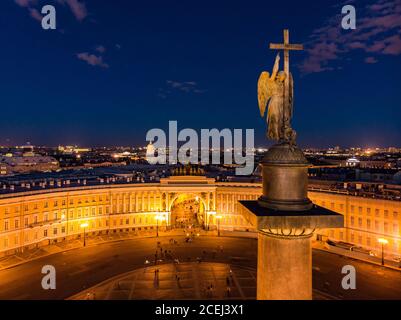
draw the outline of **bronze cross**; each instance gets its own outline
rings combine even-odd
[[[288,29],[284,29],[284,43],[280,44],[270,43],[270,49],[273,49],[284,50],[284,71],[286,75],[286,80],[290,79],[289,78],[289,51],[292,50],[303,50],[303,45],[301,44],[290,44],[289,41],[289,31]]]

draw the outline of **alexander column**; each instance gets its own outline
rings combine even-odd
[[[303,50],[302,45],[289,44],[289,31],[284,29],[284,44],[270,44],[270,49],[279,49],[284,50],[284,71],[279,71],[280,54],[277,54],[271,76],[267,71],[261,73],[258,83],[258,98],[260,113],[263,118],[267,107],[267,121],[268,125],[267,138],[278,142],[267,151],[261,163],[263,184],[263,195],[256,201],[240,201],[242,208],[242,213],[249,222],[257,228],[258,232],[257,296],[257,300],[289,300],[312,299],[312,261],[311,238],[315,230],[319,228],[338,228],[343,227],[343,216],[334,212],[313,204],[308,198],[307,193],[308,177],[307,172],[309,165],[301,149],[296,146],[296,134],[290,123],[293,112],[293,79],[289,69],[289,50]]]

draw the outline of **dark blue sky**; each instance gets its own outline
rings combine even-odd
[[[354,1],[193,1],[5,0],[0,3],[0,111],[0,144],[21,144],[28,141],[36,145],[78,144],[83,145],[144,145],[147,130],[158,127],[167,128],[169,120],[177,120],[180,128],[255,128],[255,145],[267,145],[264,135],[265,121],[260,117],[257,105],[256,84],[260,71],[271,70],[276,52],[268,49],[268,42],[282,42],[282,28],[290,28],[290,42],[305,43],[306,51],[291,53],[291,66],[295,81],[295,115],[293,126],[298,133],[298,143],[302,146],[401,146],[401,5],[400,0]],[[37,14],[45,4],[53,4],[57,11],[57,31],[42,30]],[[357,30],[341,30],[339,17],[343,3],[354,3],[357,15]]]

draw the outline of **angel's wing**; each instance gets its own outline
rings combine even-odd
[[[289,118],[291,119],[293,115],[294,96],[294,84],[293,80],[292,73],[290,73],[289,82]]]
[[[271,95],[268,84],[270,77],[269,73],[265,71],[263,71],[260,76],[258,82],[258,89],[257,87],[258,93],[258,103],[261,116],[262,117],[264,116],[267,104],[269,99],[270,99]]]

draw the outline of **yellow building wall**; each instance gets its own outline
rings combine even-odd
[[[134,184],[115,187],[107,186],[74,188],[54,190],[46,190],[0,195],[0,255],[11,254],[24,248],[46,245],[52,242],[78,237],[83,234],[81,223],[88,223],[87,234],[105,233],[110,232],[148,230],[156,226],[156,215],[165,214],[168,219],[168,210],[179,193],[190,193],[199,195],[205,205],[206,213],[211,212],[216,213],[209,216],[209,226],[216,227],[215,215],[221,215],[220,226],[223,230],[242,230],[254,231],[253,227],[239,214],[239,200],[256,200],[262,192],[260,184],[240,183],[217,183],[206,187],[195,185],[163,187],[159,184]],[[341,240],[375,250],[379,250],[378,237],[385,237],[389,242],[386,248],[387,253],[401,254],[401,238],[400,234],[401,218],[401,202],[357,197],[338,193],[318,192],[309,192],[310,199],[316,204],[345,215],[345,228],[328,230],[318,230],[318,234],[323,234],[334,240]],[[168,224],[168,220],[163,224]]]

